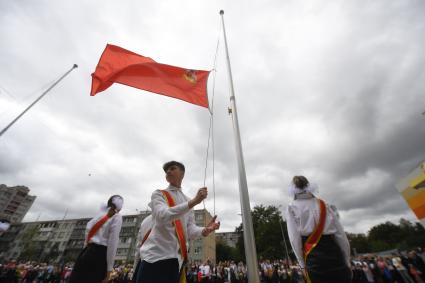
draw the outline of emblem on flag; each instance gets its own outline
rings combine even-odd
[[[189,69],[185,71],[184,78],[190,82],[192,83],[196,83],[197,81],[196,71],[194,70]]]

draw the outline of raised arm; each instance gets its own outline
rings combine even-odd
[[[197,195],[192,199],[186,202],[184,202],[173,207],[169,207],[166,201],[163,196],[162,192],[159,190],[154,191],[151,198],[152,210],[152,214],[154,218],[158,221],[163,223],[172,221],[182,216],[188,212],[197,204],[198,204],[207,197],[207,188],[202,188],[198,190]]]
[[[303,249],[302,244],[301,235],[296,224],[293,209],[292,207],[288,206],[286,213],[287,229],[290,242],[297,259],[299,263],[301,268],[305,268],[305,264],[303,254]]]
[[[111,226],[110,226],[107,249],[107,270],[108,272],[112,271],[114,263],[116,253],[118,245],[120,230],[121,232],[122,221],[122,217],[120,214],[116,214],[111,221]]]
[[[340,247],[347,265],[348,266],[350,267],[350,245],[347,237],[337,215],[337,213],[334,209],[330,208],[327,210],[330,211],[333,217],[334,221],[337,231],[335,234],[335,239],[337,243]]]

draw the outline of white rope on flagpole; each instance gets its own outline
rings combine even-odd
[[[213,79],[212,88],[211,103],[209,107],[210,116],[208,136],[205,164],[204,175],[204,181],[203,185],[206,186],[206,180],[208,165],[210,142],[211,139],[212,153],[212,172],[213,194],[213,214],[214,216],[216,211],[215,198],[215,162],[214,139],[214,107],[215,87],[216,83],[217,61],[218,53],[220,40],[221,24],[220,27],[216,48],[212,72],[213,72]],[[204,210],[205,208],[205,202],[203,201]]]

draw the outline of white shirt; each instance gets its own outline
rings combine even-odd
[[[137,237],[135,256],[133,267],[133,274],[136,270],[137,265],[139,261],[139,260],[143,260],[140,256],[140,248],[143,240],[145,236],[152,227],[152,215],[149,215],[145,218],[144,218],[140,226]],[[132,278],[133,275],[131,277]]]
[[[140,226],[139,231],[137,237],[136,249],[135,254],[135,258],[133,267],[133,271],[135,271],[139,260],[143,260],[144,259],[140,257],[140,248],[143,240],[145,236],[152,227],[152,215],[149,215],[143,220]]]
[[[152,215],[149,215],[143,220],[140,226],[137,238],[137,246],[135,254],[136,258],[135,262],[136,261],[139,259],[140,259],[140,248],[142,244],[142,242],[144,238],[148,232],[152,227],[153,223],[152,219]],[[142,258],[141,258],[142,260],[144,259]]]
[[[205,277],[209,277],[211,274],[210,266],[207,264],[203,265],[202,264],[199,268],[202,273],[203,276]]]
[[[320,217],[320,206],[317,198],[313,197],[305,199],[297,199],[291,202],[288,207],[286,213],[287,226],[289,238],[294,252],[301,267],[304,268],[305,266],[302,241],[301,237],[310,235],[318,224]],[[337,243],[340,247],[344,256],[347,266],[350,266],[350,249],[349,242],[337,215],[336,211],[326,204],[326,210],[327,210],[324,230],[322,235],[329,235],[333,234]]]
[[[403,265],[401,260],[400,257],[396,257],[392,258],[393,265],[395,266],[397,270],[406,270],[406,269]]]
[[[152,208],[152,216],[153,224],[151,233],[146,241],[140,249],[141,257],[147,262],[152,263],[166,259],[175,258],[180,259],[179,250],[180,246],[176,235],[175,228],[172,221],[173,221],[179,218],[182,224],[186,240],[193,239],[201,236],[203,227],[198,227],[195,223],[193,210],[189,208],[188,202],[189,198],[184,195],[181,188],[177,188],[170,185],[166,190],[170,193],[174,200],[176,205],[173,207],[169,207],[161,191],[157,190],[153,192],[149,206]]]
[[[115,257],[119,239],[119,234],[121,229],[122,223],[122,216],[117,213],[106,221],[91,239],[89,243],[94,243],[100,245],[107,246],[107,271],[111,271],[113,269],[114,259]],[[102,212],[88,222],[86,228],[85,235],[85,239],[87,239],[87,236],[92,227],[103,217],[105,216],[106,212]]]

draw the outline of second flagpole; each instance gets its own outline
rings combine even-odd
[[[78,66],[77,64],[74,64],[72,68],[69,70],[63,75],[45,91],[32,103],[20,114],[2,130],[0,132],[0,137],[16,122],[32,107],[40,100],[53,88],[63,79],[73,70],[79,67]]]
[[[230,90],[231,94],[230,98],[231,106],[231,112],[235,137],[235,145],[236,149],[239,174],[239,185],[241,208],[242,216],[244,241],[246,261],[248,273],[248,283],[260,283],[258,269],[258,265],[254,233],[249,197],[244,161],[239,127],[233,82],[228,49],[225,27],[224,20],[224,12],[222,9],[220,12],[222,23],[224,38],[228,71],[230,83]]]

